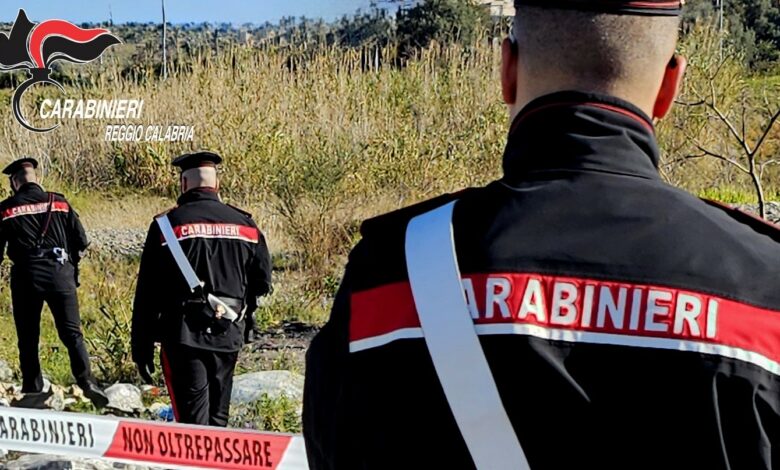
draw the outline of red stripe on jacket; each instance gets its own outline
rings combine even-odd
[[[463,277],[464,293],[479,334],[529,334],[549,338],[573,338],[587,342],[594,341],[626,345],[660,345],[667,349],[691,350],[691,345],[702,351],[721,351],[717,347],[730,348],[722,354],[740,358],[757,354],[775,363],[768,366],[776,373],[780,373],[780,311],[759,307],[720,296],[689,290],[651,285],[570,277],[512,273],[504,274],[469,274]],[[405,330],[406,337],[422,337],[422,331],[417,334],[408,330],[421,328],[409,282],[401,282],[353,293],[351,297],[350,340],[353,346],[362,341],[361,349],[380,346],[394,340],[391,336]],[[382,336],[390,336],[389,340],[375,341]]]
[[[34,215],[48,212],[49,202],[40,202],[42,203],[27,204],[6,208],[1,215],[3,220],[14,218],[19,216]],[[70,211],[70,207],[68,203],[64,201],[54,201],[52,204],[52,212],[62,212],[67,213]]]

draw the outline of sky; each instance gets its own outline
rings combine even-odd
[[[275,22],[286,16],[321,18],[332,20],[360,9],[367,9],[371,0],[165,0],[167,21],[172,23],[205,22],[220,23],[224,22],[237,24]],[[0,10],[0,21],[10,22],[15,19],[19,8],[23,8],[33,22],[49,19],[64,19],[73,22],[98,22],[108,20],[110,10],[115,23],[131,22],[161,22],[161,0],[3,0]]]

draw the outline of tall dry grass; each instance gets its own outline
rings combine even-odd
[[[659,139],[664,151],[663,174],[670,182],[695,192],[715,195],[741,191],[748,196],[744,202],[755,198],[756,189],[750,175],[738,168],[748,169],[752,166],[745,151],[755,152],[754,166],[757,174],[762,173],[763,186],[769,198],[777,198],[780,185],[779,174],[773,160],[780,158],[780,124],[769,128],[770,117],[780,109],[780,83],[768,76],[751,76],[746,70],[744,57],[727,42],[721,52],[721,38],[716,30],[705,25],[697,25],[681,47],[682,53],[689,57],[689,65],[678,106],[672,116],[659,125]],[[768,130],[767,138],[762,141],[761,136]]]
[[[176,191],[176,174],[168,164],[173,157],[188,150],[207,148],[221,153],[226,159],[222,173],[223,192],[232,201],[271,212],[285,236],[299,268],[311,271],[314,284],[334,274],[355,238],[359,219],[442,192],[485,182],[498,176],[507,123],[500,97],[498,71],[500,59],[498,44],[484,41],[469,47],[432,45],[401,69],[394,65],[394,47],[366,50],[302,46],[291,49],[237,47],[223,48],[220,56],[196,55],[172,68],[165,83],[150,74],[154,64],[138,64],[138,71],[128,74],[109,58],[92,69],[65,90],[68,98],[144,98],[144,117],[136,124],[195,125],[195,143],[112,143],[102,140],[106,121],[66,120],[58,131],[37,135],[25,131],[11,118],[0,119],[0,151],[5,158],[25,154],[41,158],[50,175],[73,190],[141,191],[157,195],[173,195]],[[676,162],[691,150],[678,123],[704,122],[695,110],[679,107],[675,118],[658,130],[666,154],[663,174],[672,182],[699,192],[723,186],[750,189],[745,180],[723,164],[702,159]],[[717,42],[704,29],[686,37],[683,48],[694,53],[691,76],[698,81],[711,72]],[[30,92],[29,101],[55,96],[50,86]],[[734,61],[728,72],[747,82],[747,72]],[[776,174],[769,173],[767,179],[776,181]],[[5,105],[0,112],[11,113]]]

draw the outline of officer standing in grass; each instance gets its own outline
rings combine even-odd
[[[487,185],[446,195],[364,222],[361,240],[353,251],[329,321],[314,339],[307,357],[303,428],[312,470],[404,469],[778,469],[780,456],[780,228],[667,185],[658,174],[660,155],[653,121],[666,117],[678,92],[687,62],[676,54],[682,0],[515,0],[514,34],[503,42],[500,74],[503,96],[512,120],[503,157],[503,178]]]
[[[22,158],[11,163],[2,172],[9,176],[13,195],[0,203],[0,258],[7,247],[7,253],[13,264],[11,271],[11,286],[13,315],[16,327],[23,383],[22,390],[34,404],[36,395],[45,394],[38,353],[41,315],[44,302],[48,304],[53,315],[58,334],[68,351],[72,373],[85,395],[98,407],[106,406],[108,400],[91,374],[89,357],[81,330],[77,293],[78,281],[78,266],[82,253],[88,247],[88,240],[77,214],[62,195],[45,191],[38,182],[35,170],[39,164],[34,158]]]
[[[155,218],[149,229],[142,256],[133,311],[132,338],[132,354],[141,375],[148,383],[154,370],[154,342],[160,342],[163,373],[170,393],[176,420],[183,423],[227,426],[234,368],[244,340],[245,322],[257,306],[257,299],[271,290],[271,263],[265,239],[248,213],[220,201],[216,166],[223,160],[212,152],[199,152],[178,157],[172,163],[181,169],[181,195],[175,208]]]

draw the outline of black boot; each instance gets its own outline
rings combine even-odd
[[[99,408],[104,408],[109,402],[107,395],[102,391],[94,381],[88,381],[79,385],[83,392],[85,397],[86,397],[93,403],[95,407]]]
[[[54,394],[53,388],[50,383],[46,383],[39,389],[42,391],[28,392],[24,392],[20,398],[16,398],[11,401],[10,406],[20,408],[43,409],[47,409],[47,402]]]

